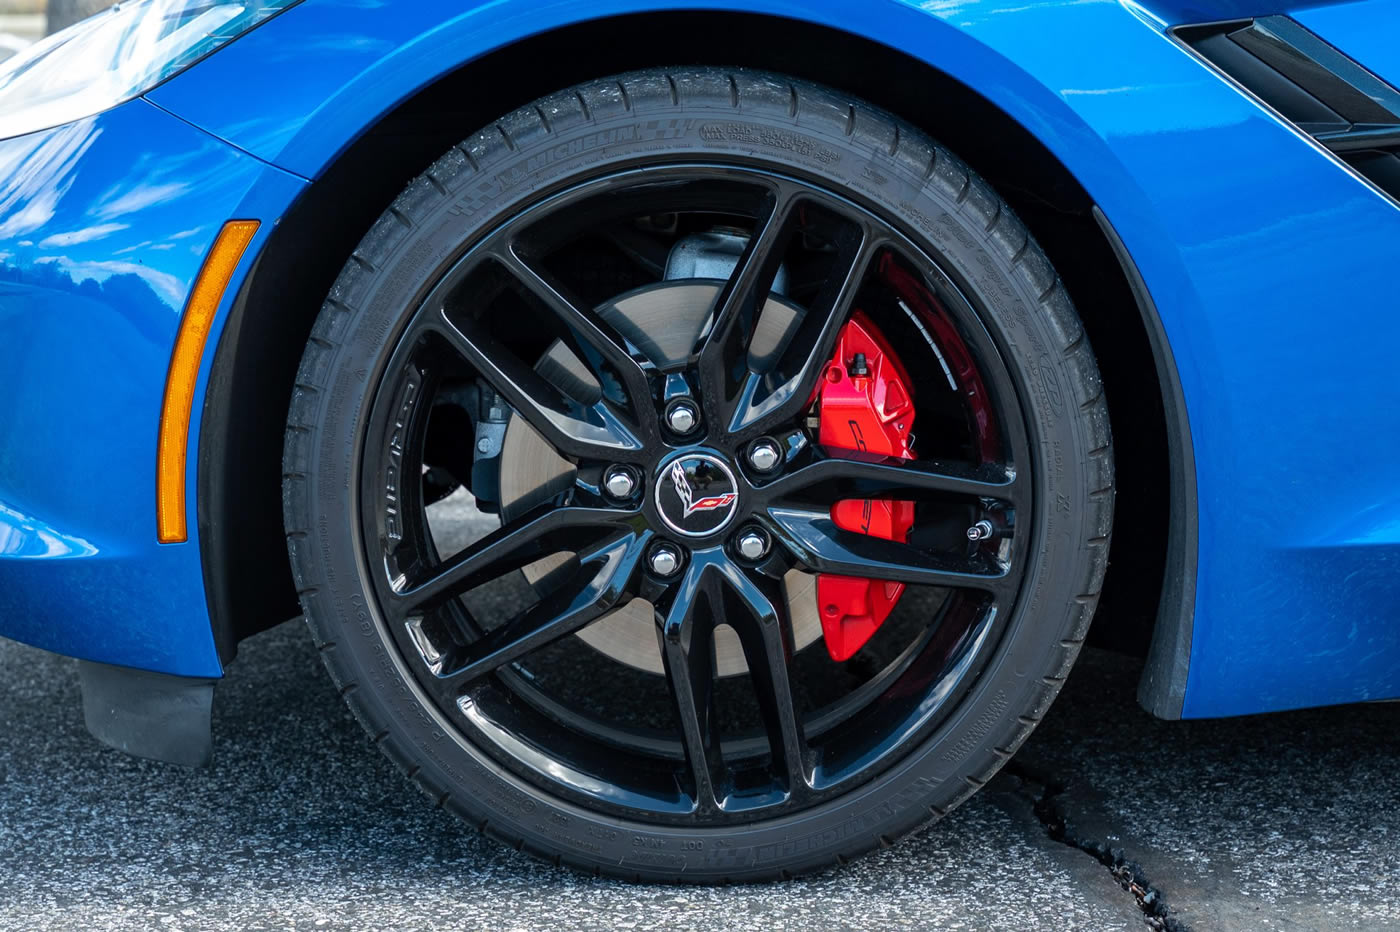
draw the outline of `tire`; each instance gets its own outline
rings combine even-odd
[[[581,870],[641,881],[727,882],[777,879],[834,865],[904,837],[962,803],[1009,759],[1045,714],[1075,660],[1095,609],[1107,563],[1114,491],[1107,409],[1093,355],[1070,300],[1047,258],[1005,202],[964,164],[911,125],[838,92],[772,74],[699,68],[643,71],[562,91],[505,116],[449,152],[406,188],[355,249],[319,315],[299,370],[286,432],[283,497],[289,555],[305,618],[336,685],[372,739],[434,802],[505,844]],[[486,749],[434,702],[383,618],[361,537],[357,493],[371,403],[408,316],[474,238],[564,183],[626,166],[701,158],[789,173],[865,205],[942,261],[999,349],[1027,435],[1031,535],[1015,540],[1025,577],[954,701],[899,759],[847,789],[790,814],[715,825],[626,817],[551,789]]]

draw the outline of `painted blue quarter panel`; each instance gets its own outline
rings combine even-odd
[[[191,284],[222,222],[234,217],[274,218],[304,184],[231,148],[140,99],[95,118],[0,143],[0,386],[0,594],[0,634],[72,656],[184,675],[217,677],[222,672],[210,630],[197,539],[178,545],[157,545],[154,509],[156,436],[165,380],[177,325]],[[187,490],[193,502],[193,470]]]
[[[1400,695],[1400,484],[1391,466],[1400,454],[1400,416],[1390,375],[1400,324],[1392,267],[1400,232],[1400,210],[1206,68],[1164,34],[1173,22],[1289,11],[1247,0],[1160,0],[1142,6],[1111,0],[678,0],[666,8],[735,9],[791,17],[853,31],[927,61],[978,90],[1038,136],[1059,157],[1111,219],[1143,273],[1171,341],[1189,410],[1199,493],[1199,573],[1185,715],[1223,715]],[[485,4],[427,0],[308,0],[149,94],[151,100],[256,157],[314,179],[372,122],[410,94],[463,63],[528,35],[586,19],[659,8],[655,0],[497,0]],[[87,560],[103,559],[117,541],[129,549],[136,577],[170,557],[149,542],[155,417],[160,391],[142,382],[150,452],[120,466],[133,504]],[[26,629],[69,651],[104,626],[113,650],[146,637],[152,593],[143,588],[120,602],[91,600],[76,617],[78,636]],[[1351,37],[1400,34],[1400,9],[1390,0],[1294,5],[1342,48]],[[12,506],[86,541],[91,513],[39,481],[38,501]],[[55,397],[72,397],[72,372],[42,374],[45,391],[27,394],[37,411],[54,411]],[[10,573],[36,604],[68,580]],[[174,318],[142,356],[164,376]],[[177,591],[199,591],[193,543],[182,551]],[[86,246],[86,257],[151,239],[132,230]],[[219,155],[239,175],[268,171],[230,149]],[[229,194],[215,209],[200,198],[199,215],[231,216],[242,195]],[[45,458],[23,453],[27,470],[73,451],[56,442]],[[140,150],[149,141],[117,137],[113,113],[107,144]],[[119,165],[108,164],[107,184],[130,183]],[[1110,399],[1117,417],[1131,416],[1132,399]],[[265,183],[249,175],[241,191],[257,193]],[[187,288],[192,266],[171,272]],[[83,370],[94,353],[71,350]]]

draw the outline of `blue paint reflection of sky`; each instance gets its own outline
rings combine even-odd
[[[98,554],[98,548],[83,538],[64,534],[39,519],[28,516],[0,501],[0,558],[19,558],[83,557]]]
[[[86,121],[62,128],[52,133],[42,133],[15,140],[0,149],[0,242],[19,239],[40,230],[55,217],[58,203],[74,183],[77,165],[84,155],[100,138],[101,130],[92,128]]]
[[[164,383],[177,323],[191,284],[221,224],[234,215],[263,170],[261,164],[138,99],[92,119],[0,143],[0,458],[0,556],[89,556],[97,540],[107,556],[134,540],[154,542],[153,499],[156,435]]]
[[[35,274],[49,283],[65,278],[74,288],[89,282],[102,286],[114,278],[129,276],[141,279],[167,308],[178,313],[198,263],[207,250],[216,225],[189,223],[186,202],[218,200],[222,190],[247,180],[228,170],[232,152],[212,141],[192,135],[181,145],[161,145],[173,141],[159,132],[143,135],[124,132],[121,139],[105,139],[104,120],[94,118],[0,144],[0,263]],[[162,125],[169,119],[140,100],[123,107],[137,123]]]

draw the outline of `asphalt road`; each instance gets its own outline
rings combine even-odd
[[[781,884],[713,889],[627,886],[545,866],[478,836],[430,806],[372,747],[331,687],[299,621],[249,640],[215,700],[215,764],[199,772],[137,760],[101,747],[84,732],[73,662],[0,640],[0,929],[199,929],[752,928],[1143,929],[1400,929],[1400,905],[1393,899],[1400,874],[1400,788],[1392,773],[1400,746],[1400,705],[1375,705],[1220,722],[1167,723],[1151,720],[1133,704],[1134,663],[1088,651],[1049,717],[1008,770],[979,795],[926,833],[843,870]]]

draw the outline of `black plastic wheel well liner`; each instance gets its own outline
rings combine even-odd
[[[1171,463],[1181,459],[1195,477],[1184,413],[1169,419],[1161,387],[1175,385],[1176,373],[1153,309],[1134,292],[1136,270],[1123,267],[1112,240],[1095,219],[1093,202],[1069,173],[1028,131],[974,91],[919,60],[853,34],[785,19],[738,13],[647,13],[593,21],[532,37],[470,62],[423,90],[366,130],[313,183],[278,225],[241,290],[215,354],[200,440],[198,519],[214,633],[223,659],[232,659],[238,641],[298,613],[285,551],[280,501],[282,440],[288,401],[305,341],[326,294],[355,245],[403,187],[449,147],[506,112],[569,85],[645,67],[708,64],[765,69],[824,84],[872,102],[924,129],[967,161],[1011,204],[1053,261],[1084,320],[1104,378],[1115,440],[1118,521],[1134,531],[1116,538],[1093,640],[1106,646],[1145,654],[1156,617],[1189,639],[1193,600],[1157,606],[1165,572],[1195,571],[1195,534],[1171,527],[1178,510],[1194,516],[1194,500],[1168,508],[1186,488],[1173,485]],[[1114,399],[1135,399],[1129,417],[1115,417]],[[1156,714],[1179,715],[1177,711],[1156,703]],[[1165,661],[1185,670],[1185,655]]]

